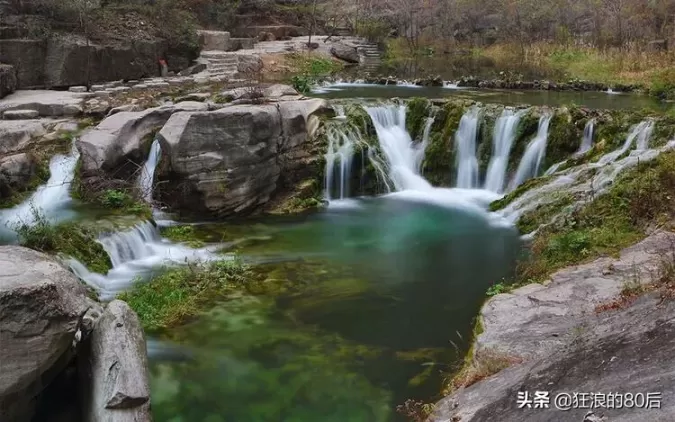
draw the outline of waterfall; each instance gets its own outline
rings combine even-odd
[[[35,192],[25,201],[13,208],[0,211],[0,223],[11,230],[20,225],[32,225],[36,223],[36,211],[53,223],[63,219],[68,215],[63,212],[71,200],[70,189],[74,176],[76,165],[80,155],[73,142],[70,153],[66,155],[59,154],[52,157],[49,164],[50,176],[46,183],[39,186]]]
[[[650,136],[653,129],[653,122],[649,121],[644,121],[636,125],[633,126],[626,138],[626,140],[620,149],[611,152],[602,156],[597,162],[598,165],[605,165],[613,162],[629,150],[635,139],[639,137],[638,143],[638,147],[647,145]]]
[[[153,183],[155,170],[161,157],[161,147],[159,142],[156,138],[152,144],[148,157],[141,170],[137,183],[138,187],[143,199],[148,203],[152,202],[153,196]]]
[[[326,133],[329,143],[327,152],[325,156],[326,163],[325,174],[325,198],[329,201],[333,199],[332,191],[337,187],[334,187],[334,179],[337,172],[338,191],[339,195],[336,199],[344,199],[349,197],[349,183],[351,176],[351,172],[354,150],[355,139],[358,139],[358,134],[348,128],[338,127],[334,127]],[[339,164],[339,168],[335,168],[336,164]]]
[[[110,258],[113,267],[106,275],[90,272],[81,262],[70,258],[68,262],[73,272],[85,282],[97,290],[102,300],[109,300],[113,298],[120,292],[129,288],[139,278],[146,277],[159,267],[186,264],[190,262],[200,262],[233,258],[226,255],[220,255],[215,252],[224,245],[213,245],[205,248],[195,249],[163,239],[155,226],[149,222],[143,222],[128,230],[105,235],[98,240]]]
[[[590,150],[593,146],[594,127],[595,121],[594,119],[589,119],[584,128],[583,138],[579,149],[575,155],[581,155],[585,153]]]
[[[518,125],[522,116],[527,110],[515,112],[509,109],[505,109],[497,120],[494,128],[492,157],[489,163],[487,173],[485,184],[485,189],[493,192],[502,193],[504,187],[509,159],[511,149],[517,133]]]
[[[567,160],[565,160],[552,165],[544,174],[544,176],[548,176],[553,174],[562,166],[567,163]]]
[[[509,187],[511,191],[531,177],[536,177],[545,155],[547,143],[549,125],[553,114],[547,113],[540,117],[537,134],[533,140],[528,144],[518,167],[516,174]]]
[[[431,186],[420,174],[420,165],[424,156],[425,142],[415,144],[406,129],[406,105],[387,105],[389,106],[367,107],[366,110],[370,117],[376,130],[380,147],[386,158],[388,175],[397,191],[408,190],[429,190]]]
[[[476,141],[480,112],[480,108],[473,106],[462,117],[455,135],[455,140],[457,155],[457,187],[460,188],[472,189],[478,186],[479,173],[478,163],[476,155]]]

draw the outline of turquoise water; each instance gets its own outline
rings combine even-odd
[[[488,287],[512,272],[520,244],[515,230],[491,227],[483,218],[436,206],[380,198],[354,202],[358,206],[327,210],[313,215],[268,223],[265,219],[236,226],[213,224],[197,226],[201,237],[208,240],[247,237],[252,239],[242,245],[240,253],[254,263],[265,282],[288,287],[284,291],[260,296],[241,296],[224,302],[195,321],[159,338],[169,352],[151,353],[153,398],[155,421],[310,422],[388,422],[402,420],[394,408],[408,399],[432,400],[440,393],[442,376],[460,362],[469,345],[471,328]]]

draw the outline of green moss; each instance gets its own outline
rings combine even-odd
[[[239,260],[215,261],[207,264],[168,269],[148,282],[137,282],[133,289],[120,295],[120,299],[126,301],[138,315],[145,330],[152,331],[169,328],[177,325],[196,315],[201,308],[243,288],[250,277],[250,269]]]
[[[477,156],[480,174],[486,174],[489,163],[493,153],[493,141],[494,127],[496,123],[496,119],[489,116],[482,116],[482,117],[479,123],[478,134]]]
[[[514,190],[502,198],[491,203],[489,209],[494,212],[500,210],[504,208],[516,199],[523,195],[527,191],[542,185],[550,180],[550,176],[544,176],[536,178],[529,179],[520,185]]]
[[[175,242],[180,242],[185,243],[194,248],[199,248],[204,246],[204,242],[197,238],[197,233],[194,226],[190,225],[184,226],[173,226],[165,227],[161,229],[161,235],[166,238]]]
[[[110,260],[103,248],[96,240],[98,235],[91,230],[74,223],[65,223],[53,226],[47,220],[38,210],[34,209],[35,225],[21,225],[13,228],[18,232],[20,244],[26,247],[47,253],[56,254],[61,254],[72,257],[83,263],[92,271],[100,273],[105,273],[112,268]]]
[[[583,137],[583,130],[580,130],[573,119],[573,113],[568,109],[564,108],[553,115],[550,124],[547,145],[546,156],[544,161],[543,168],[546,169],[557,163],[567,159],[578,150],[581,141]]]
[[[420,139],[423,133],[426,121],[430,113],[430,102],[425,98],[413,98],[406,102],[407,107],[406,118],[406,126],[410,135],[413,140]]]
[[[527,212],[520,217],[517,223],[518,228],[522,234],[527,234],[537,229],[542,225],[550,222],[552,217],[564,210],[564,207],[571,205],[574,201],[574,196],[569,193],[565,192],[560,194],[551,202],[539,206],[532,210]]]
[[[464,113],[464,105],[456,102],[448,102],[437,112],[436,117],[432,126],[429,144],[427,147],[422,167],[424,177],[436,186],[449,186],[451,182],[451,174],[454,167],[454,134]]]
[[[519,268],[519,277],[523,280],[540,281],[557,269],[606,254],[613,254],[643,238],[648,228],[672,219],[675,208],[675,153],[669,152],[661,155],[655,160],[626,173],[616,180],[609,192],[599,197],[580,210],[567,217],[564,227],[546,227],[536,236],[530,258]]]

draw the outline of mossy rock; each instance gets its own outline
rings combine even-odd
[[[567,159],[578,150],[583,137],[583,129],[579,130],[577,123],[568,109],[564,108],[554,114],[550,123],[547,144],[546,156],[544,160],[543,169],[547,169],[551,166],[557,163]]]
[[[431,182],[434,186],[450,186],[452,181],[452,173],[455,166],[454,160],[455,154],[454,134],[465,111],[464,104],[453,102],[447,102],[437,111],[435,120],[431,128],[431,132],[422,167],[422,172],[425,178]]]
[[[429,100],[425,98],[412,98],[406,102],[407,107],[406,118],[406,127],[412,139],[417,140],[421,139],[427,119],[430,115],[431,108],[431,104]]]

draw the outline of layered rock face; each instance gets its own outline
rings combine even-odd
[[[85,287],[68,271],[47,255],[21,247],[0,245],[0,421],[9,422],[30,420],[33,413],[37,396],[73,358],[76,344],[87,336],[91,330],[94,321],[101,313],[99,305],[88,298]]]
[[[159,59],[166,60],[170,70],[178,71],[188,67],[197,55],[197,51],[177,51],[168,47],[166,41],[159,39],[155,40],[133,41],[105,45],[88,41],[82,37],[69,35],[53,38],[47,41],[26,39],[0,39],[0,60],[14,66],[16,70],[16,87],[22,88],[39,87],[56,87],[82,85],[89,83],[118,80],[130,80],[159,75]],[[0,73],[0,86],[3,78]]]
[[[204,212],[221,216],[249,213],[268,202],[282,185],[284,177],[301,178],[314,170],[311,163],[317,158],[308,152],[313,133],[319,122],[317,114],[328,109],[324,100],[302,100],[298,101],[281,101],[276,104],[252,105],[237,105],[210,112],[175,113],[159,133],[162,149],[168,161],[164,175],[166,183],[160,191],[161,198],[174,208]]]

